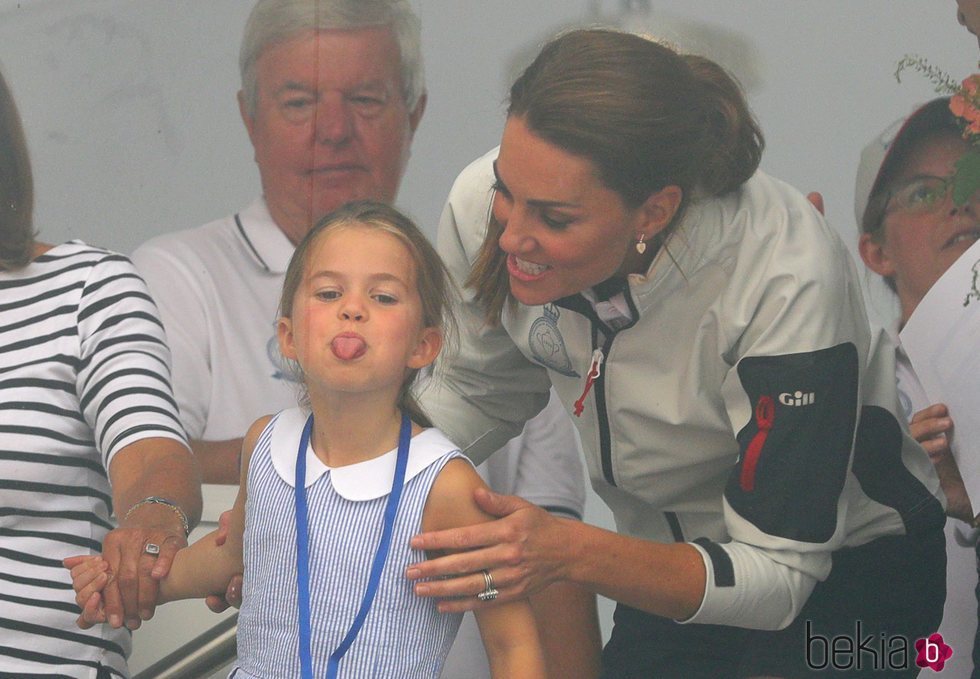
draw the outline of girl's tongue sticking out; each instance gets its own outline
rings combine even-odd
[[[363,355],[366,349],[366,344],[363,338],[359,336],[350,334],[336,336],[331,343],[331,348],[336,357],[342,360],[353,360],[358,358]]]

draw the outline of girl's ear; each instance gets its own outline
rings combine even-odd
[[[683,190],[675,185],[669,185],[650,195],[640,207],[641,223],[636,230],[636,235],[643,234],[645,240],[649,240],[669,226],[677,213],[683,199]]]
[[[407,366],[408,368],[417,370],[425,367],[433,363],[441,350],[443,343],[443,336],[441,330],[436,327],[428,327],[421,330],[418,342],[409,359]]]
[[[889,255],[885,244],[881,238],[875,238],[872,234],[864,233],[860,235],[859,244],[859,252],[862,259],[865,264],[869,269],[885,278],[892,278],[896,273],[894,264]]]
[[[292,323],[290,318],[284,317],[280,317],[277,321],[277,338],[281,354],[286,358],[292,360],[297,360],[292,329]]]

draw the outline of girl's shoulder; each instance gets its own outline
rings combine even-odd
[[[477,472],[472,461],[456,449],[455,453],[446,459],[436,478],[430,491],[423,516],[423,531],[440,530],[470,525],[487,521],[493,518],[478,507],[473,494],[480,488],[487,488],[486,484]]]

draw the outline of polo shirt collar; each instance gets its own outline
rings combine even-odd
[[[270,273],[284,274],[295,248],[291,241],[272,219],[264,198],[258,198],[236,215],[252,252]]]

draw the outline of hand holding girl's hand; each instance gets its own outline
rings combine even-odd
[[[449,551],[455,553],[414,564],[407,569],[406,576],[411,580],[416,580],[415,593],[420,596],[442,599],[438,605],[440,612],[455,612],[471,610],[485,604],[476,597],[487,588],[483,570],[488,571],[499,594],[496,601],[503,602],[525,597],[562,578],[566,565],[562,558],[568,541],[563,536],[564,520],[554,517],[546,511],[518,497],[497,494],[480,487],[474,494],[475,501],[482,510],[501,519],[461,528],[420,534],[412,538],[411,547],[431,552]]]
[[[76,603],[83,610],[75,623],[83,630],[106,621],[106,615],[102,600],[102,592],[114,576],[110,571],[109,563],[100,556],[79,555],[63,559],[63,565],[70,570],[73,588],[76,594]]]
[[[210,595],[204,600],[207,606],[213,613],[220,613],[231,607],[240,608],[242,603],[242,596],[243,576],[239,574],[232,577],[227,586],[224,596],[218,595]],[[214,536],[215,543],[219,546],[223,545],[226,541],[229,533],[232,514],[232,510],[227,510],[219,516],[219,527]]]
[[[140,507],[141,515],[121,525],[107,535],[103,543],[103,558],[109,562],[111,572],[115,574],[104,593],[103,598],[109,624],[116,628],[124,625],[131,630],[139,629],[142,621],[150,619],[154,614],[158,596],[158,582],[168,574],[174,558],[179,549],[187,546],[187,541],[181,529],[170,525],[174,517],[170,510],[154,506]],[[165,520],[156,525],[143,516],[155,510]],[[151,552],[147,546],[155,546]],[[137,523],[140,518],[145,521]]]

